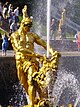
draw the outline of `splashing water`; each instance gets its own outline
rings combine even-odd
[[[49,57],[49,48],[50,42],[49,44],[50,38],[50,10],[51,4],[51,0],[47,0],[47,57]]]
[[[9,97],[11,97],[9,101],[9,104],[14,106],[15,107],[20,107],[28,103],[26,97],[26,93],[21,84],[20,83],[19,81],[18,83],[14,83],[13,87],[12,85],[13,94]]]
[[[43,0],[39,0],[37,3],[36,0],[34,0],[33,5],[32,3],[33,9],[32,9],[33,23],[33,27],[34,33],[35,31],[38,35],[42,36],[46,36],[47,32],[46,34],[46,26],[47,12],[47,7],[46,9],[47,5],[47,1]]]
[[[79,96],[76,100],[74,104],[74,107],[77,107],[78,103],[80,103],[80,94]]]
[[[64,71],[60,71],[58,74],[58,76],[55,84],[53,90],[52,96],[54,97],[54,101],[56,101],[52,104],[54,105],[57,105],[59,103],[60,99],[60,97],[63,97],[61,96],[64,90],[69,89],[72,94],[74,93],[74,95],[70,96],[77,99],[79,99],[80,93],[80,86],[77,79],[76,79],[74,75],[67,72],[68,71],[62,70]],[[67,104],[71,103],[69,101],[70,99],[67,100],[66,98],[65,100]],[[69,93],[68,92],[68,94],[69,94]],[[66,95],[67,97],[67,94]],[[77,103],[78,103],[78,102],[77,101]],[[55,103],[56,104],[54,104],[54,103]]]
[[[62,93],[63,95],[64,91],[69,90],[70,97],[74,100],[73,102],[73,104],[78,105],[79,105],[79,102],[78,102],[80,95],[80,88],[79,83],[75,76],[71,73],[66,72],[68,71],[63,70],[59,72],[58,75],[56,82],[52,91],[53,91],[52,96],[53,97],[55,97],[51,99],[54,101],[55,101],[54,107],[55,107],[56,103],[57,104],[59,104],[61,97],[62,99]],[[39,0],[41,1],[36,2],[36,0],[35,0],[36,4],[36,5],[34,4],[36,8],[37,9],[32,9],[34,10],[33,14],[33,18],[35,19],[37,23],[37,28],[35,25],[35,32],[39,34],[40,35],[44,35],[42,36],[47,35],[43,33],[43,31],[45,32],[44,28],[43,30],[43,24],[45,27],[46,23],[46,20],[45,22],[46,18],[46,12],[47,14],[46,9],[47,6],[46,5],[47,3],[43,0]],[[63,0],[62,1],[62,2],[57,3],[57,1],[55,0],[53,1],[53,5],[51,2],[51,7],[52,5],[51,9],[52,11],[57,11],[55,10],[54,9],[54,5],[56,2],[56,7],[58,7],[58,5],[60,5],[60,9],[62,5],[62,8],[65,8],[66,7],[68,2],[70,2],[70,4],[74,3],[73,0],[67,0],[67,4],[65,0],[63,3]],[[65,99],[66,101],[65,103],[68,105],[70,102],[71,104],[70,99]],[[68,96],[66,93],[64,96],[68,97]],[[52,14],[53,16],[55,15],[53,14]],[[61,3],[63,4],[59,4],[60,3]],[[58,12],[54,12],[56,13]],[[74,92],[74,96],[73,94]]]

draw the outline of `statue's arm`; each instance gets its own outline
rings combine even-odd
[[[37,44],[41,45],[43,47],[45,47],[43,48],[47,50],[47,43],[36,34],[35,35],[36,40],[35,38],[35,40]],[[56,54],[60,54],[59,55],[61,54],[56,51],[55,51],[50,45],[49,52],[52,56]]]
[[[37,44],[43,46],[41,47],[45,47],[43,48],[47,50],[47,43],[36,34],[35,35],[36,40],[35,38],[35,40]],[[50,45],[49,52],[51,52],[52,47]],[[53,51],[54,51],[54,50],[53,49]]]
[[[35,40],[35,42],[39,45],[40,45],[45,49],[47,50],[47,46],[46,42],[42,39],[36,34],[34,34]]]

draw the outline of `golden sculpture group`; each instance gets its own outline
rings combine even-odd
[[[49,49],[51,54],[51,58],[47,58],[45,54],[44,56],[38,54],[34,52],[34,43],[36,43],[40,45],[45,49],[47,50],[47,46],[45,41],[41,39],[38,35],[33,32],[30,32],[30,28],[32,27],[32,19],[28,17],[27,12],[27,6],[24,6],[24,9],[22,10],[23,14],[23,18],[20,25],[19,29],[16,32],[12,33],[11,38],[11,42],[14,50],[16,54],[16,60],[17,74],[20,81],[25,90],[29,96],[30,100],[30,104],[25,107],[49,107],[49,103],[47,99],[48,98],[45,98],[43,90],[44,87],[47,87],[48,84],[47,81],[46,73],[49,71],[54,72],[54,74],[57,70],[58,66],[58,61],[60,57],[60,53],[59,53],[51,48]],[[36,92],[38,92],[38,97],[36,97]]]
[[[61,35],[62,31],[62,27],[65,21],[65,15],[66,11],[67,10],[63,9],[61,15],[61,19],[59,20],[58,33],[58,34],[60,37],[61,39],[62,33]]]

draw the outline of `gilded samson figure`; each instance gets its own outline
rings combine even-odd
[[[51,60],[50,58],[49,60],[45,55],[43,56],[40,55],[35,53],[34,50],[34,43],[38,43],[37,44],[42,46],[45,49],[47,49],[47,46],[45,41],[41,39],[38,35],[33,32],[30,32],[30,28],[32,27],[32,19],[25,15],[25,16],[21,22],[19,29],[11,35],[11,42],[16,55],[16,60],[17,74],[20,81],[25,90],[29,96],[30,100],[30,105],[27,106],[30,107],[39,107],[42,103],[43,101],[46,104],[47,104],[47,101],[44,100],[44,95],[42,91],[42,87],[46,86],[45,85],[46,72],[48,72],[50,70],[54,71],[55,73],[58,67],[58,60],[60,56],[60,54],[56,51],[55,51],[51,48],[50,47],[50,52],[52,56]],[[36,93],[37,91],[39,95],[39,97],[37,100]],[[42,66],[40,66],[40,63],[42,63]],[[45,106],[46,107],[46,105]]]

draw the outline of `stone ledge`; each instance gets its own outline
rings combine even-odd
[[[16,66],[15,59],[14,57],[0,57],[0,82],[1,86],[0,84],[0,89],[6,88],[13,84],[14,84],[14,81],[15,83],[18,79],[17,78]]]

